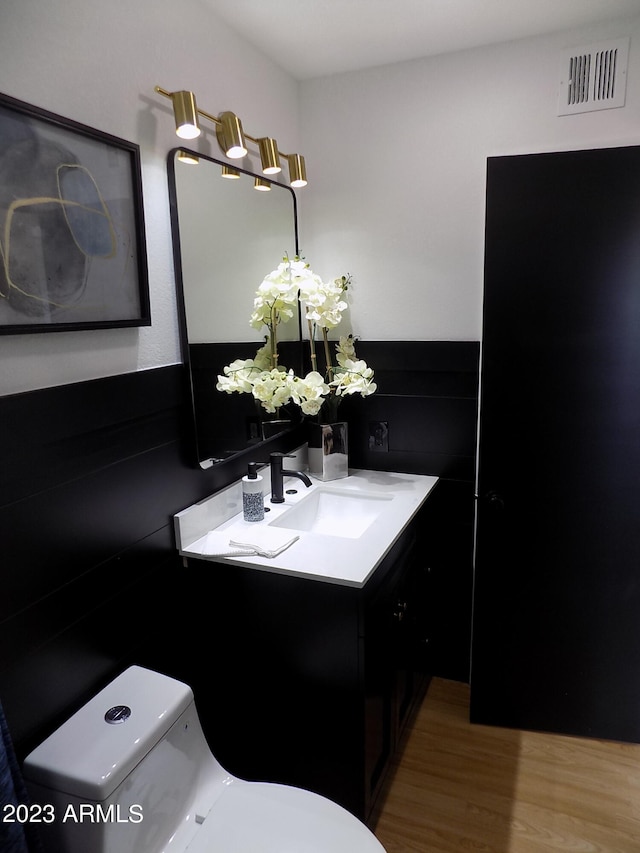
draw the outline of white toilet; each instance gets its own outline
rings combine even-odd
[[[200,725],[191,688],[184,683],[139,666],[132,666],[109,684],[28,756],[22,770],[34,804],[32,811],[40,806],[39,825],[47,853],[384,853],[384,848],[366,826],[343,808],[321,796],[290,786],[241,780],[228,774],[211,754]]]

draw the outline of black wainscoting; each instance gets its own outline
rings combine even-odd
[[[479,351],[479,342],[362,342],[357,342],[357,355],[373,367],[378,388],[374,395],[364,399],[358,397],[346,398],[341,411],[348,417],[350,428],[350,461],[355,467],[437,475],[446,479],[462,482],[475,482],[475,466]],[[372,420],[388,422],[388,452],[373,451],[369,446],[369,424]]]
[[[172,515],[245,474],[246,456],[204,471],[194,465],[189,386],[183,365],[176,365],[0,398],[0,440],[2,444],[2,475],[0,479],[0,529],[2,533],[2,593],[0,597],[0,696],[19,759],[129,663],[150,666],[191,683],[197,696],[216,684],[216,656],[225,652],[194,640],[190,621],[199,590],[187,584],[174,544]],[[478,343],[360,343],[357,352],[375,368],[380,391],[371,398],[346,400],[344,412],[350,420],[350,444],[353,466],[439,475],[442,479],[436,515],[443,569],[438,589],[447,587],[448,626],[458,641],[440,643],[444,650],[434,655],[434,673],[465,679],[468,666],[467,632],[470,621],[471,583],[469,512],[473,512],[473,482],[478,359]],[[368,450],[368,420],[389,422],[390,451],[385,455]],[[304,439],[301,432],[262,449],[259,461],[267,461],[269,450],[288,450]]]
[[[172,515],[245,474],[246,462],[238,460],[204,471],[193,464],[190,412],[184,368],[175,366],[68,385],[0,398],[0,440],[2,444],[2,476],[0,480],[0,528],[2,532],[2,593],[0,597],[0,696],[19,758],[124,667],[135,661],[183,677],[183,658],[188,645],[189,593],[181,588],[181,565],[174,547]]]

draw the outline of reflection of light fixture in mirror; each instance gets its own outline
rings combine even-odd
[[[200,161],[198,156],[189,151],[181,149],[178,153],[177,158],[180,162],[185,164],[192,165],[198,165]]]
[[[200,135],[200,130],[198,120],[198,112],[195,99],[195,95],[189,91],[180,91],[171,93],[176,127],[176,133],[179,137],[187,139],[195,138]]]
[[[238,159],[246,156],[247,150],[241,123],[239,118],[232,112],[227,111],[220,114],[218,123],[216,127],[216,132],[219,144],[227,156],[231,159]]]
[[[292,187],[301,187],[306,186],[307,182],[306,171],[304,157],[298,154],[292,154],[287,157],[289,165],[290,183]]]
[[[267,192],[271,190],[271,183],[263,178],[256,177],[254,183],[254,189],[259,190],[257,191]]]
[[[287,154],[279,152],[275,138],[265,136],[257,138],[244,132],[240,118],[232,112],[226,111],[217,116],[204,111],[196,106],[194,93],[188,91],[170,92],[156,85],[155,91],[173,101],[177,135],[187,138],[193,138],[200,134],[198,117],[205,118],[215,124],[217,140],[225,155],[231,159],[241,158],[248,154],[247,139],[259,148],[263,174],[275,174],[281,171],[280,158],[285,158],[289,164],[290,184],[293,188],[306,186],[307,181],[304,157],[298,154]]]
[[[221,171],[221,177],[234,180],[240,178],[240,172],[232,167],[223,165]]]
[[[268,137],[263,137],[258,139],[259,148],[263,174],[275,174],[280,172],[281,168],[276,140]]]

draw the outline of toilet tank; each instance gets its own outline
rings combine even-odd
[[[210,753],[198,719],[191,688],[184,683],[139,666],[132,666],[99,692],[25,759],[23,772],[32,800],[43,807],[39,825],[47,853],[179,853],[184,849],[206,815],[227,775]]]

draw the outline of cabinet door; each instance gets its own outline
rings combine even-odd
[[[472,719],[478,722],[640,742],[640,525],[637,518],[640,474],[640,148],[634,147],[497,158],[488,162],[485,280],[479,455],[479,472],[471,694]]]
[[[394,737],[397,744],[416,704],[423,695],[430,672],[429,640],[430,634],[429,614],[430,610],[429,565],[414,544],[405,562],[402,575],[394,591],[391,604],[392,614],[392,634],[395,674],[394,701]]]
[[[394,746],[395,671],[394,614],[395,585],[390,590],[385,589],[368,603],[365,616],[365,635],[363,639],[364,687],[364,732],[365,762],[364,771],[367,812],[379,792]]]
[[[389,559],[390,567],[383,584],[365,602],[363,649],[365,702],[365,775],[369,810],[374,804],[403,730],[411,716],[412,711],[424,692],[428,680],[426,639],[428,635],[426,597],[426,566],[417,549],[416,524],[405,533],[401,542]]]
[[[475,509],[474,483],[440,479],[426,503],[419,528],[420,543],[418,547],[423,589],[420,594],[425,611],[422,624],[428,659],[428,671],[434,676],[468,683],[470,670],[473,570],[473,537]]]

